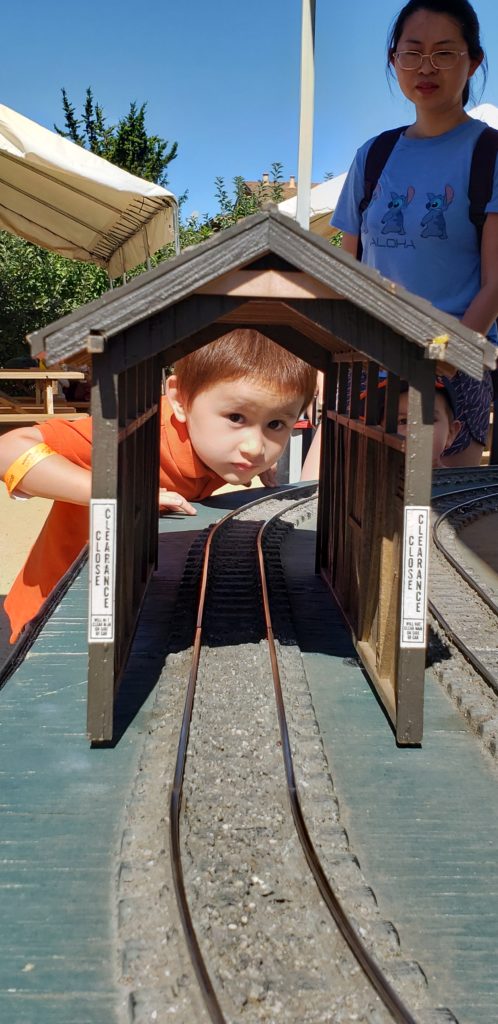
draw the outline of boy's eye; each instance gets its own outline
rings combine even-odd
[[[244,416],[243,418],[242,414],[236,413],[232,413],[227,415],[230,422],[236,423],[240,423],[243,422]]]
[[[286,426],[282,420],[275,419],[275,420],[270,421],[268,424],[268,429],[273,430],[279,430],[285,427]]]

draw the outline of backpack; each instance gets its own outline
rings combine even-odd
[[[469,218],[476,228],[479,245],[486,216],[484,210],[492,194],[496,158],[498,154],[498,130],[486,125],[475,143],[470,170],[468,195],[470,201]],[[369,204],[383,169],[398,139],[408,126],[402,126],[381,133],[373,140],[366,157],[364,176],[364,195],[358,207],[361,215]],[[361,260],[361,242],[360,240],[357,256]]]
[[[469,218],[476,228],[479,246],[481,242],[482,232],[486,216],[485,207],[492,194],[496,159],[498,155],[498,130],[486,126],[477,139],[474,147],[470,171],[468,193],[470,203]],[[401,126],[381,133],[373,140],[366,157],[364,177],[364,195],[358,207],[361,215],[369,204],[383,169],[400,135],[406,130],[407,126]],[[498,398],[498,370],[492,370],[491,374],[495,402]],[[362,249],[360,234],[358,241],[357,258],[361,261]]]

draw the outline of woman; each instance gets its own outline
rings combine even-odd
[[[365,192],[364,169],[372,138],[358,150],[339,200],[332,223],[343,232],[342,248],[356,256],[361,235],[363,262],[461,320],[463,324],[497,341],[496,320],[498,313],[498,172],[496,168],[492,198],[486,207],[486,217],[480,246],[476,229],[469,219],[468,191],[470,167],[474,145],[486,124],[469,117],[464,108],[469,99],[470,81],[478,68],[486,69],[477,15],[467,0],[409,0],[395,20],[388,43],[388,70],[395,73],[403,95],[415,105],[415,121],[400,135],[384,167],[367,208],[361,214],[359,208]],[[454,443],[445,452],[440,464],[447,466],[476,466],[480,463],[488,428],[492,389],[489,372],[481,383],[459,372],[452,377],[462,427]]]

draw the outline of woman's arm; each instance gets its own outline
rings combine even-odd
[[[342,238],[341,243],[341,247],[347,252],[356,257],[358,249],[358,240],[359,236],[344,232]]]
[[[76,465],[62,456],[54,453],[29,469],[15,490],[14,495],[26,497],[37,496],[82,505],[89,504],[91,493],[91,471]],[[0,437],[0,477],[2,478],[12,463],[32,447],[44,441],[43,436],[37,427],[25,427],[10,431]]]
[[[469,306],[461,319],[463,324],[472,329],[486,335],[498,315],[498,213],[489,213],[483,227],[481,246],[481,288]]]

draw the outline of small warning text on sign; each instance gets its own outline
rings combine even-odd
[[[406,648],[424,648],[426,640],[427,597],[429,520],[430,509],[424,506],[405,506],[402,572],[402,597],[400,646]]]
[[[116,500],[93,499],[90,508],[89,592],[89,642],[112,642],[114,638],[116,530]]]

